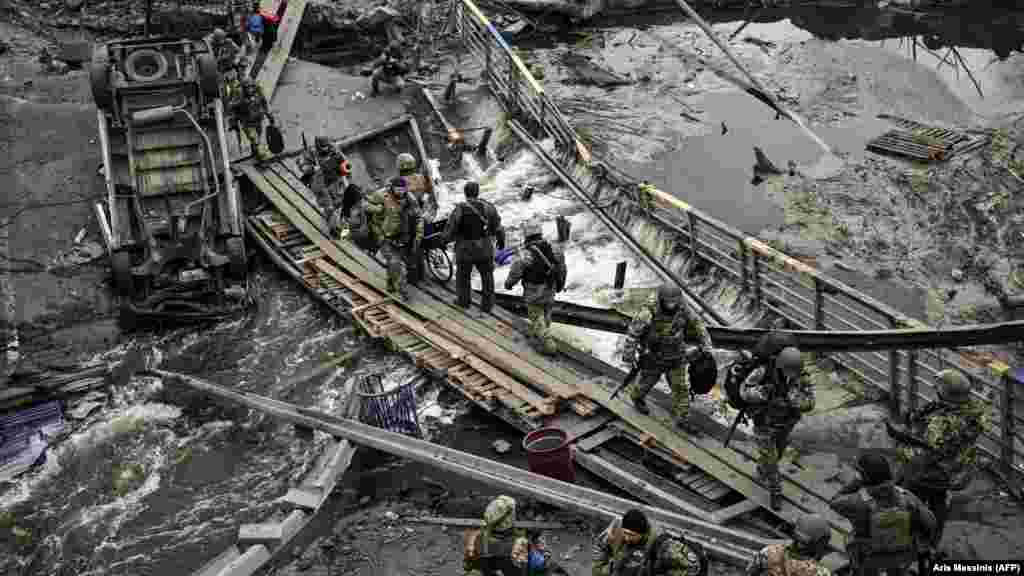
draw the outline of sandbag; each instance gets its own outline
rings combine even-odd
[[[717,381],[718,372],[717,365],[714,355],[709,351],[702,351],[698,357],[689,363],[688,370],[690,393],[694,395],[701,395],[708,394],[714,386]]]

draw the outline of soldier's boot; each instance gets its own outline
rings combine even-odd
[[[674,421],[675,426],[689,435],[696,437],[700,437],[704,435],[704,432],[692,422],[691,418],[687,416],[676,416]]]
[[[639,397],[633,397],[632,401],[636,410],[641,413],[646,415],[650,415],[650,410],[647,404],[644,396]]]
[[[773,511],[777,511],[781,510],[782,506],[782,495],[781,486],[776,485],[771,488],[770,493],[770,505]]]

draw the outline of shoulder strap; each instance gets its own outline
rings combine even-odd
[[[669,534],[661,531],[649,545],[645,561],[646,563],[644,574],[647,576],[655,576],[655,570],[661,547],[672,536]]]
[[[482,221],[483,229],[485,235],[488,235],[489,231],[489,225],[487,220],[473,205],[471,200],[466,200],[463,204],[475,215]]]
[[[532,253],[538,255],[545,264],[549,271],[555,268],[554,264],[544,255],[542,250],[538,249],[540,248],[534,244],[528,245],[528,247]]]

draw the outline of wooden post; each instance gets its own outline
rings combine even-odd
[[[813,313],[815,330],[825,330],[824,313],[824,300],[825,288],[820,280],[816,277],[813,278],[814,286],[814,308]]]
[[[889,394],[890,406],[890,412],[893,417],[897,417],[901,416],[901,393],[900,370],[900,352],[896,350],[890,350],[889,355],[889,378],[890,390]],[[895,319],[890,319],[890,324],[896,330],[899,326]]]
[[[908,350],[906,354],[907,359],[906,382],[906,394],[907,398],[906,405],[906,411],[908,415],[917,409],[918,399],[917,366],[917,350]]]
[[[626,261],[622,261],[617,264],[614,285],[614,290],[622,290],[624,286],[625,277],[628,263]]]
[[[571,224],[565,217],[560,215],[556,219],[556,223],[558,240],[561,244],[569,240],[571,228]]]
[[[739,261],[738,265],[741,278],[742,291],[746,293],[749,289],[748,271],[746,263],[747,257],[747,253],[746,246],[742,239],[739,239],[737,256]]]
[[[1015,482],[1018,473],[1015,465],[1015,420],[1014,407],[1016,387],[1020,384],[1017,371],[1008,369],[1004,372],[1002,380],[1003,384],[1002,405],[1002,458],[1005,472],[1007,477],[1011,482]]]
[[[753,280],[755,296],[755,303],[758,308],[761,308],[762,304],[762,288],[760,268],[761,268],[761,262],[759,253],[753,250],[751,254],[752,260],[752,264]]]

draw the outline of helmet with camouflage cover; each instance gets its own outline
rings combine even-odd
[[[542,230],[540,225],[532,222],[528,222],[523,224],[522,231],[524,238],[529,238],[535,236],[542,236]]]
[[[484,521],[487,527],[493,530],[502,531],[511,529],[515,520],[516,510],[516,501],[512,497],[505,495],[500,495],[489,503],[484,513]]]
[[[676,310],[680,305],[682,298],[682,291],[677,285],[669,283],[661,285],[658,289],[657,294],[658,300],[663,309],[670,311]]]
[[[794,540],[803,545],[815,545],[820,544],[830,537],[831,529],[824,517],[816,514],[810,514],[799,518],[796,523],[794,531]]]
[[[224,42],[227,38],[227,34],[224,29],[217,27],[213,32],[213,39],[216,43],[220,43]]]
[[[328,138],[324,136],[316,136],[314,139],[314,145],[317,150],[322,151],[326,151],[331,148],[331,144]]]
[[[940,399],[946,402],[958,404],[966,403],[970,398],[970,392],[971,388],[970,383],[964,375],[958,371],[951,369],[945,369],[936,374],[939,382],[938,395]]]
[[[776,359],[775,364],[776,368],[790,375],[799,373],[803,365],[801,354],[799,349],[793,346],[787,346],[780,351]]]
[[[401,174],[413,171],[416,169],[417,165],[416,159],[412,154],[406,153],[402,153],[397,156],[396,162],[397,168]]]

